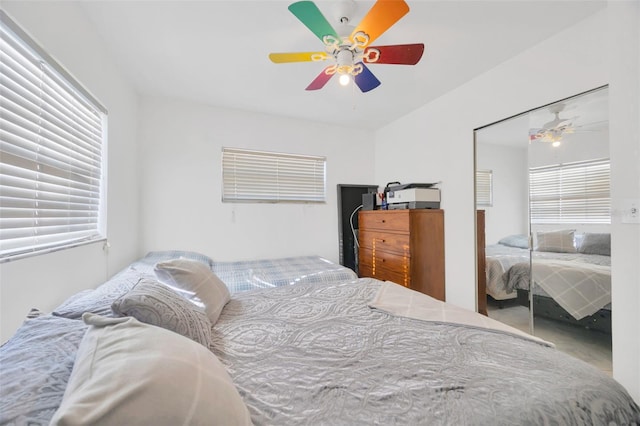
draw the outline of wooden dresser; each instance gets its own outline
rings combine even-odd
[[[405,210],[375,210],[359,212],[359,277],[370,277],[382,280],[388,280],[444,301],[445,297],[444,219],[444,210],[428,209],[409,209]]]

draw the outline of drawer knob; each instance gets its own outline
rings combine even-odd
[[[381,221],[382,223],[386,223],[386,220],[382,219]]]

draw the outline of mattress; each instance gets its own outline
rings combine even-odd
[[[143,258],[133,264],[133,268],[142,273],[154,275],[154,267],[156,263],[166,260],[182,257],[197,260],[209,265],[214,272],[227,286],[232,294],[255,289],[270,288],[301,283],[323,283],[356,279],[357,275],[353,270],[330,261],[320,256],[299,256],[265,259],[234,261],[217,261],[193,251],[172,251],[152,251]]]
[[[319,256],[300,256],[294,257],[227,262],[214,261],[212,267],[217,276],[226,284],[232,294],[255,289],[278,287],[304,283],[314,284],[336,282],[355,279],[357,275],[350,269],[327,260]]]

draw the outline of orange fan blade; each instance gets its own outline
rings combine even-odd
[[[409,6],[404,0],[378,0],[354,30],[350,37],[352,40],[356,33],[363,32],[368,35],[369,40],[363,47],[368,46],[409,11]]]
[[[301,62],[325,60],[329,58],[325,52],[295,52],[293,53],[270,53],[269,56],[270,60],[275,63],[280,63]]]

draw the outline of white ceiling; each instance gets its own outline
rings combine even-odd
[[[371,129],[377,129],[434,99],[528,48],[605,7],[607,2],[570,0],[543,1],[539,0],[460,1],[408,0],[411,11],[373,43],[377,45],[413,43],[425,43],[425,55],[416,66],[372,64],[369,68],[383,84],[365,95],[353,86],[342,88],[334,78],[320,91],[304,91],[305,87],[321,72],[324,64],[312,63],[272,64],[268,58],[270,52],[321,51],[322,43],[287,8],[291,1],[218,1],[80,1],[78,2],[121,67],[140,93],[186,99],[211,105]],[[338,19],[339,2],[322,0],[315,3],[333,25]],[[357,24],[374,2],[358,0],[356,13],[350,21]]]

